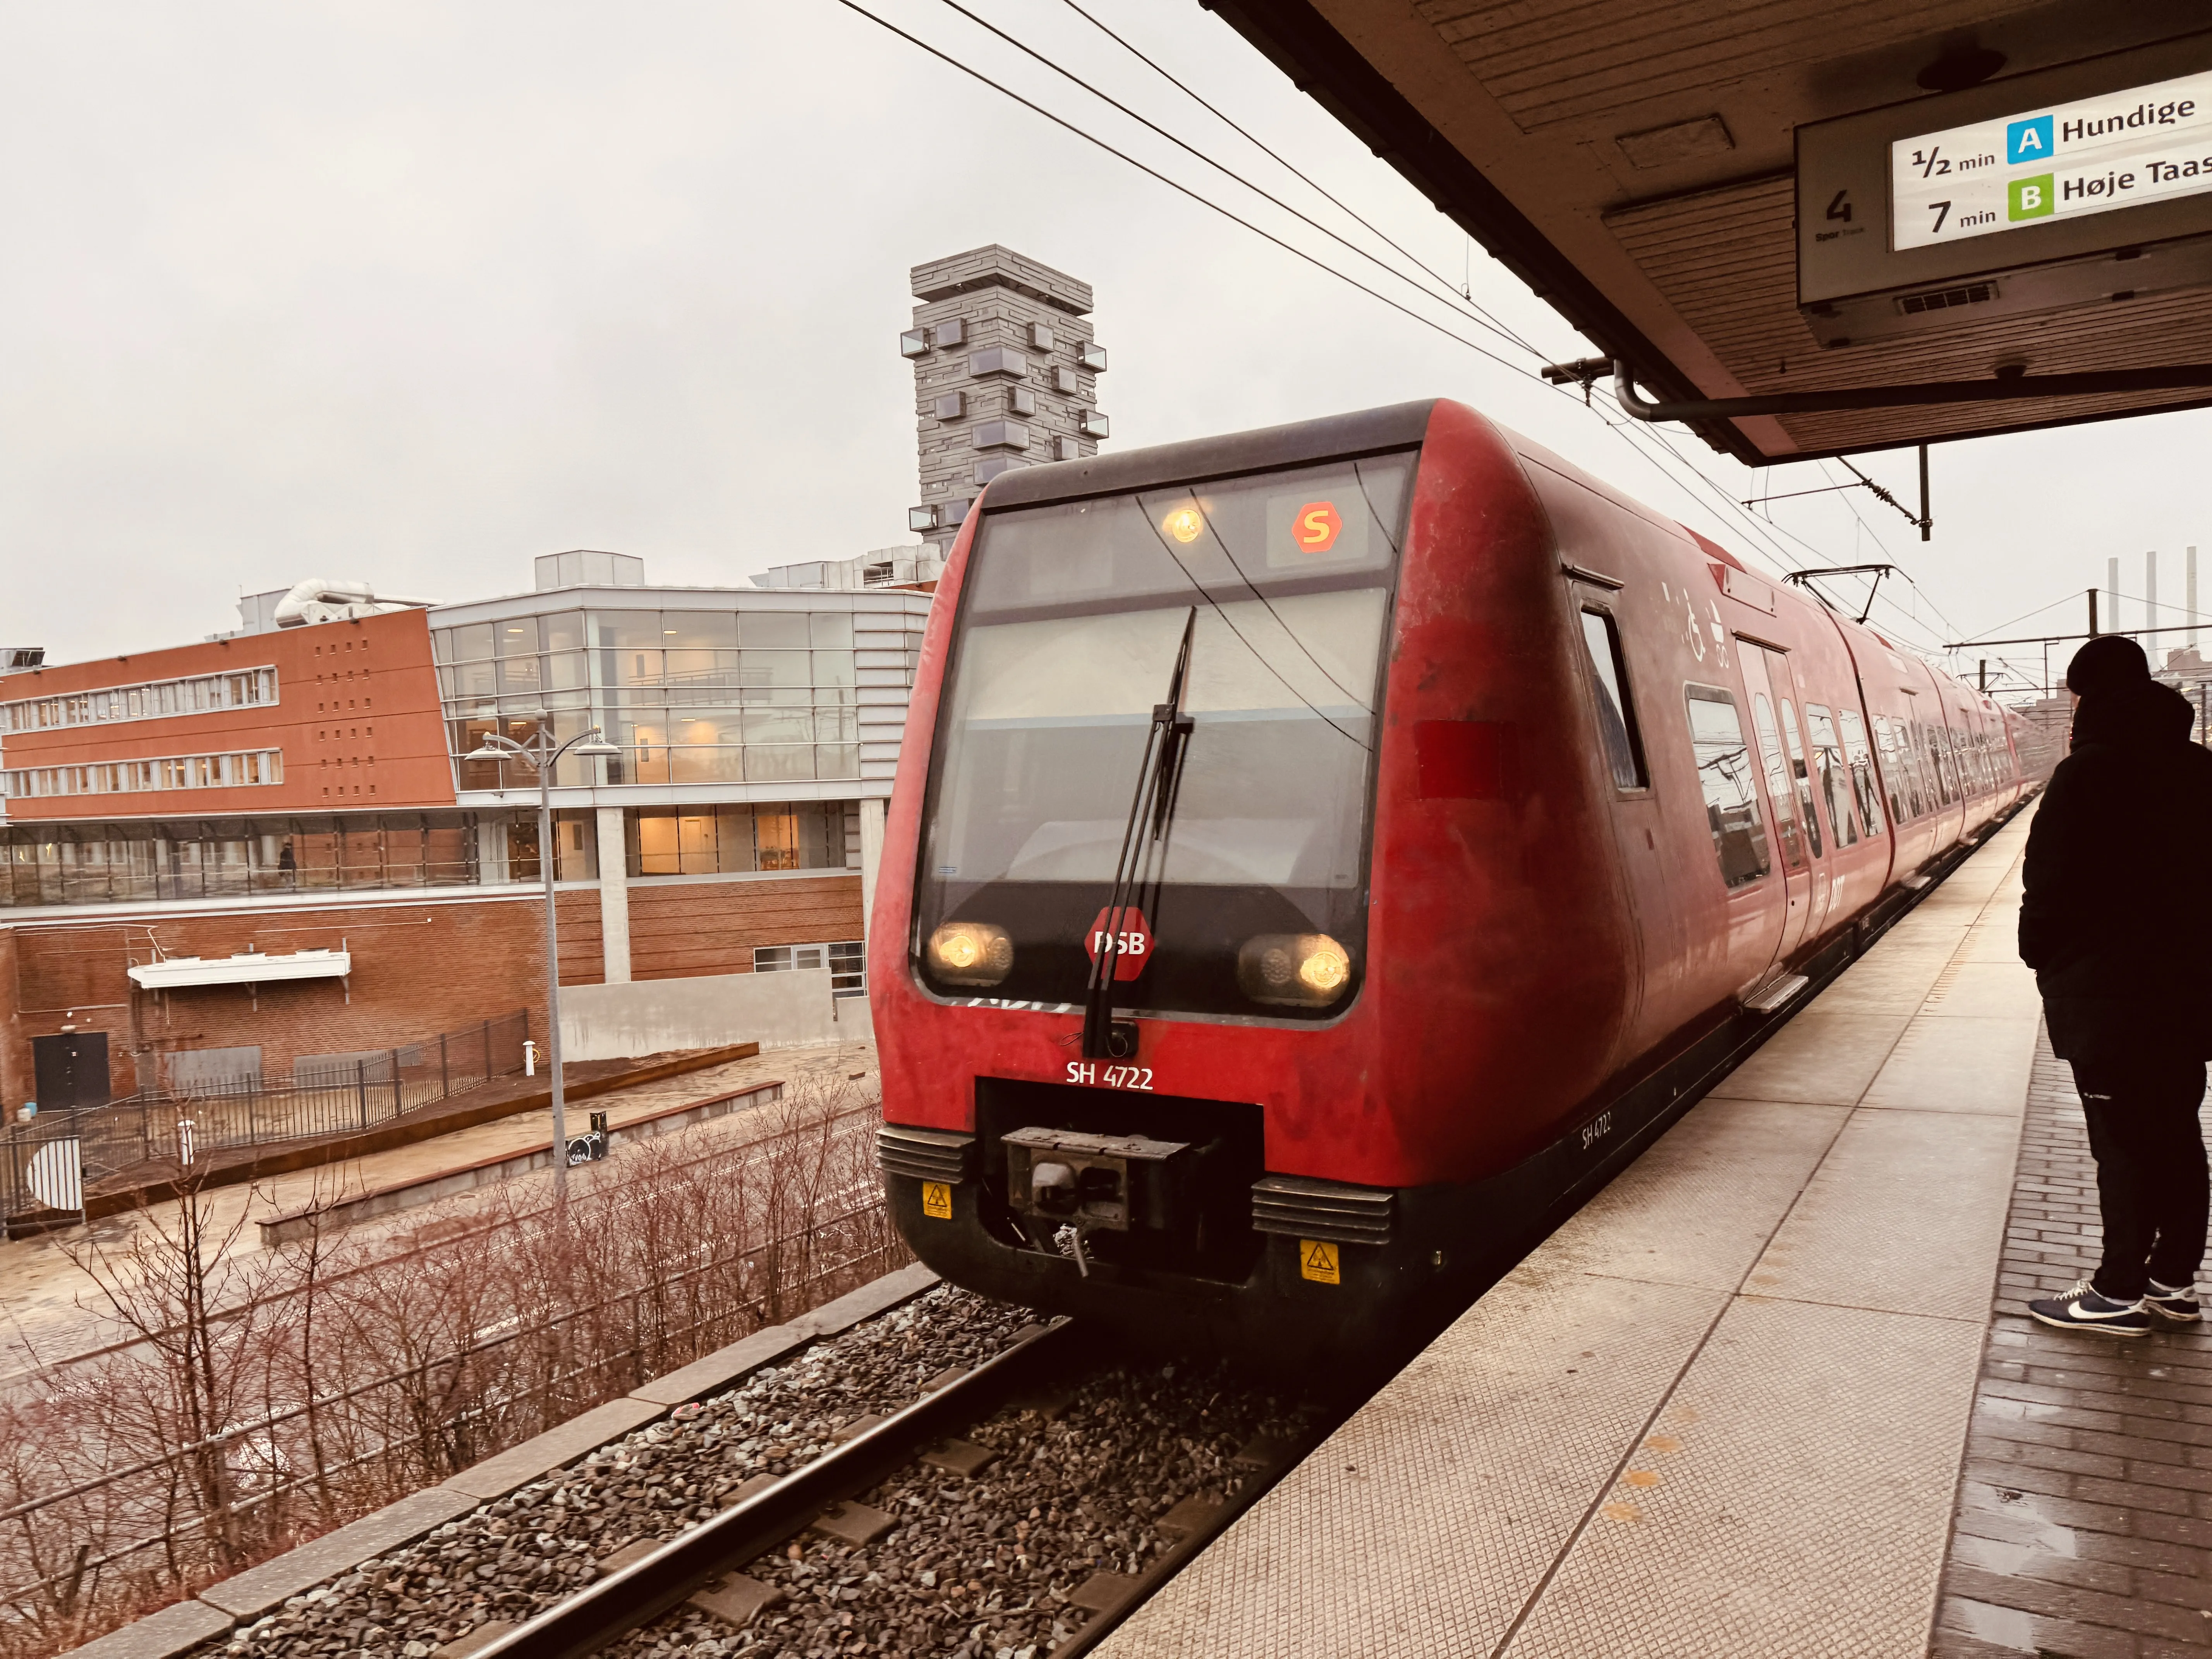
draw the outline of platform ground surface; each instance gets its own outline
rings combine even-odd
[[[1917,1659],[1928,1650],[1988,1330],[2039,1026],[2034,981],[2012,951],[2026,814],[2000,832],[1822,995],[1499,1284],[1103,1647],[1109,1659],[1176,1656],[1469,1655],[1709,1659],[1711,1655]]]
[[[1942,1659],[1981,1659],[2025,1653],[2131,1659],[2212,1652],[2212,1335],[2203,1327],[2162,1329],[2146,1340],[2121,1341],[2046,1328],[2025,1316],[2026,1299],[2063,1291],[2094,1268],[2100,1247],[2094,1166],[2072,1075],[2044,1042],[2038,1050],[1997,1290],[1996,1317],[1978,1388],[1933,1650]]]

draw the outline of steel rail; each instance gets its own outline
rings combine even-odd
[[[660,1548],[537,1616],[477,1650],[472,1659],[585,1659],[624,1634],[670,1612],[709,1580],[744,1565],[799,1533],[824,1510],[888,1478],[928,1445],[988,1416],[1016,1389],[1060,1364],[1079,1340],[1073,1325],[1064,1321],[1012,1346],[954,1382],[923,1397],[768,1488],[670,1540]]]

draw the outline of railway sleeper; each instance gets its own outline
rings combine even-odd
[[[1024,1333],[1012,1347],[978,1368],[934,1377],[915,1403],[889,1415],[863,1414],[836,1431],[835,1449],[784,1477],[757,1476],[739,1489],[733,1507],[673,1540],[635,1544],[605,1559],[599,1583],[519,1626],[479,1628],[439,1659],[582,1659],[636,1630],[692,1609],[737,1632],[752,1627],[789,1600],[784,1587],[754,1575],[780,1552],[797,1568],[809,1559],[809,1536],[843,1559],[870,1549],[904,1518],[857,1499],[890,1486],[877,1502],[896,1502],[900,1472],[921,1468],[965,1480],[980,1477],[1009,1454],[955,1433],[1008,1409],[1057,1423],[1083,1391],[1068,1372],[1080,1364],[1085,1335],[1066,1321]],[[1085,1653],[1231,1522],[1340,1419],[1333,1413],[1294,1434],[1256,1433],[1224,1462],[1237,1474],[1227,1492],[1188,1494],[1149,1523],[1166,1546],[1137,1572],[1101,1568],[1050,1599],[1088,1618],[1052,1649],[1056,1659]]]

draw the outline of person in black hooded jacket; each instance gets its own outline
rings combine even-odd
[[[2193,1284],[2205,1249],[2208,1212],[2207,1160],[2198,1117],[2212,1047],[2212,994],[2189,961],[2212,930],[2212,752],[2190,740],[2195,713],[2182,695],[2153,680],[2140,646],[2113,635],[2085,644],[2067,672],[2077,698],[2069,755],[2057,768],[2030,828],[2018,938],[2021,959],[2035,970],[2053,1050],[2072,1067],[2098,1171],[2104,1255],[2095,1273],[2061,1297],[2031,1301],[2030,1313],[2047,1325],[2145,1334],[2154,1317],[2181,1323],[2202,1317]]]

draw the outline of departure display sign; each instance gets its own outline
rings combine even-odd
[[[1889,148],[1891,246],[1897,251],[1941,246],[2030,226],[2212,191],[2212,73],[2208,71],[1892,141]]]

